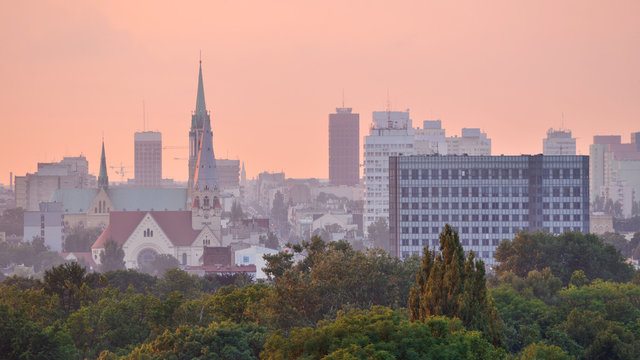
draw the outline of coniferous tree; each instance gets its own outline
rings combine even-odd
[[[500,345],[502,325],[491,297],[487,294],[484,264],[481,260],[476,260],[471,252],[465,261],[464,252],[457,233],[447,223],[444,230],[440,235],[440,248],[437,254],[425,247],[422,262],[422,266],[417,275],[417,284],[412,287],[409,302],[409,307],[412,321],[423,321],[432,316],[447,316],[459,318],[469,329],[482,331],[487,338],[495,345]]]

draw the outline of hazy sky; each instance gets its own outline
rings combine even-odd
[[[628,143],[630,132],[640,130],[640,1],[369,1],[208,1],[196,2],[120,1],[66,1],[0,1],[0,183],[8,183],[10,170],[19,175],[36,170],[36,162],[56,161],[65,156],[87,155],[91,172],[98,173],[100,141],[104,133],[108,164],[130,166],[129,177],[133,177],[133,133],[142,129],[142,101],[146,102],[148,129],[162,131],[163,145],[183,148],[163,151],[163,176],[185,181],[188,174],[186,158],[191,111],[195,108],[198,55],[202,50],[205,92],[212,119],[216,157],[245,160],[249,178],[264,170],[285,171],[288,177],[328,177],[328,114],[341,104],[343,88],[347,105],[361,114],[361,136],[367,135],[373,110],[385,110],[388,89],[393,111],[409,108],[415,125],[427,119],[441,119],[448,135],[459,134],[462,127],[481,127],[493,139],[493,154],[540,153],[547,128],[565,125],[578,139],[578,153],[587,154],[593,134],[621,134]],[[120,180],[110,168],[110,179]]]

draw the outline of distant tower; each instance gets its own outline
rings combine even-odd
[[[102,149],[100,165],[100,171],[98,179],[98,188],[107,190],[109,182],[107,173],[106,158],[105,154],[104,139],[102,142]]]
[[[332,185],[354,185],[359,184],[359,114],[353,113],[351,108],[345,108],[344,103],[342,108],[336,108],[336,114],[329,114],[329,180]]]
[[[189,134],[189,169],[188,192],[188,202],[187,206],[189,207],[193,198],[192,193],[194,188],[198,158],[201,147],[201,141],[205,132],[211,134],[211,121],[209,112],[206,109],[201,61],[200,60],[197,92],[196,105],[195,110],[192,115],[191,127]],[[215,172],[215,159],[213,165]]]
[[[162,174],[162,137],[160,132],[145,131],[134,133],[135,185],[142,187],[157,187],[161,186]]]

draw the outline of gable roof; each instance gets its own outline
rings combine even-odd
[[[186,204],[187,190],[180,188],[110,188],[106,192],[116,211],[174,211],[185,210]],[[53,201],[62,203],[63,214],[86,214],[91,206],[99,191],[98,189],[60,189],[55,191],[51,199]]]
[[[92,246],[92,249],[103,248],[107,240],[111,238],[120,246],[124,244],[147,214],[149,214],[160,227],[174,246],[190,246],[201,231],[192,229],[192,213],[189,211],[112,211],[110,214],[109,224]]]

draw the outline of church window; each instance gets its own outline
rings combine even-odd
[[[184,253],[182,255],[182,264],[185,265],[187,264],[187,255],[188,254]]]
[[[196,207],[200,207],[200,202],[199,197],[196,197],[194,201],[195,208]]]
[[[204,202],[204,207],[209,207],[210,203],[209,205],[209,198],[206,196],[205,195]]]

